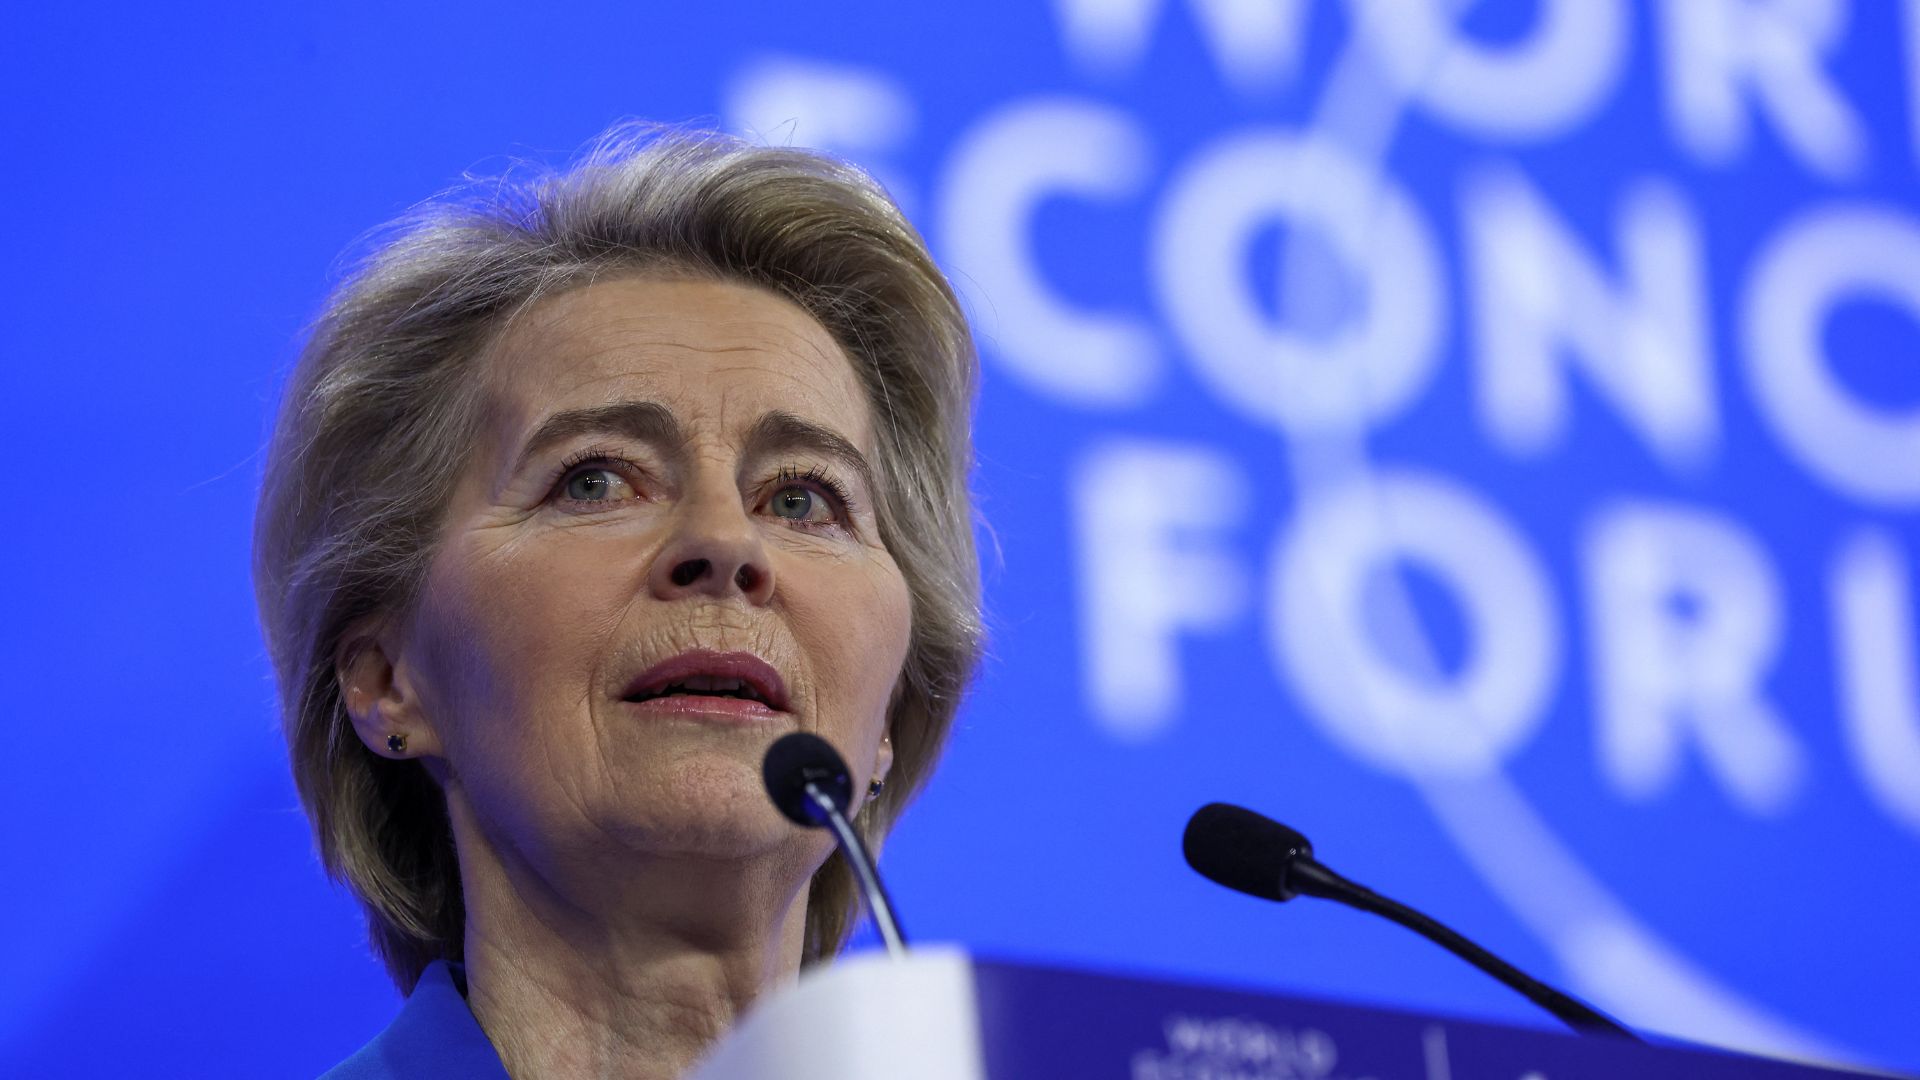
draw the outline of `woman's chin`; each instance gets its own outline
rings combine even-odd
[[[610,829],[622,839],[622,847],[642,856],[726,859],[748,858],[807,843],[810,831],[797,828],[775,808],[765,790],[757,757],[747,761],[735,754],[709,752],[666,755],[639,766],[620,784],[617,799],[607,809],[613,820]]]

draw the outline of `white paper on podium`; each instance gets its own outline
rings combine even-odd
[[[985,1080],[971,966],[968,956],[958,948],[918,948],[898,962],[878,952],[845,959],[803,977],[793,988],[760,1002],[687,1079],[698,1080]]]

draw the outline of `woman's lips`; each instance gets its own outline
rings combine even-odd
[[[784,719],[787,714],[770,708],[762,702],[734,697],[698,694],[676,694],[639,701],[624,701],[626,708],[657,717],[683,717],[717,719],[738,723],[750,723]]]
[[[750,722],[778,718],[786,713],[790,702],[784,680],[776,669],[753,653],[692,650],[658,663],[630,681],[622,700],[630,707],[655,716],[687,716],[716,718],[734,722]],[[714,692],[714,683],[737,686],[737,690]]]

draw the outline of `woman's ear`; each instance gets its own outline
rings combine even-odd
[[[890,774],[893,762],[894,754],[889,725],[889,730],[883,733],[883,738],[877,750],[875,766],[872,776],[872,780],[884,783]]]
[[[397,638],[385,621],[370,616],[354,624],[341,637],[335,651],[335,675],[340,696],[359,740],[373,753],[395,760],[441,756],[438,735],[420,712],[417,696],[399,672]]]

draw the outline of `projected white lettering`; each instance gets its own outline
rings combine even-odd
[[[1444,329],[1444,289],[1437,246],[1412,202],[1387,181],[1333,146],[1280,133],[1251,132],[1215,142],[1176,172],[1154,226],[1152,272],[1160,301],[1197,374],[1220,403],[1257,421],[1294,433],[1369,427],[1390,417],[1418,396],[1433,368]],[[1361,296],[1355,304],[1323,303],[1321,312],[1283,312],[1303,317],[1276,323],[1253,298],[1246,271],[1248,250],[1261,228],[1281,222],[1321,243],[1296,242],[1289,250],[1304,253],[1285,281],[1336,281],[1343,271],[1359,279]],[[1322,335],[1299,330],[1301,320],[1333,327]]]
[[[1668,465],[1701,466],[1713,449],[1717,433],[1712,362],[1707,339],[1704,268],[1698,227],[1680,195],[1667,184],[1648,180],[1630,191],[1619,209],[1617,227],[1623,281],[1616,284],[1517,169],[1487,169],[1467,184],[1463,212],[1475,337],[1477,403],[1490,437],[1512,452],[1529,456],[1544,452],[1566,437],[1572,412],[1563,368],[1577,363],[1589,382]]]
[[[1301,39],[1311,0],[1189,0],[1184,4],[1192,13],[1224,76],[1244,91],[1254,93],[1274,89],[1293,73],[1302,45]],[[1113,77],[1138,64],[1170,0],[1055,0],[1054,5],[1068,50],[1079,63],[1097,76]]]
[[[1861,402],[1832,376],[1822,336],[1834,313],[1847,302],[1891,303],[1920,319],[1920,222],[1893,208],[1855,205],[1818,209],[1793,221],[1760,252],[1749,284],[1741,317],[1745,358],[1755,401],[1786,447],[1815,475],[1838,491],[1867,503],[1920,506],[1920,412],[1901,415]],[[1917,363],[1916,357],[1880,357],[1880,363]]]
[[[1355,0],[1367,37],[1376,47],[1401,94],[1441,120],[1473,135],[1522,141],[1550,137],[1577,126],[1602,106],[1618,81],[1627,42],[1627,7],[1618,0],[1540,0],[1531,32],[1519,42],[1492,49],[1456,32],[1453,22],[1455,5],[1435,0]]]
[[[1148,150],[1136,123],[1124,113],[1090,102],[1061,100],[1023,103],[982,119],[954,148],[943,182],[939,222],[950,258],[991,298],[991,308],[978,312],[1009,371],[1052,398],[1083,407],[1138,405],[1160,384],[1162,361],[1152,332],[1133,316],[1077,310],[1058,297],[1037,264],[1029,238],[1032,217],[1043,199],[1064,197],[1111,199],[1136,195],[1146,182]]]
[[[1132,740],[1155,733],[1178,714],[1183,681],[1178,649],[1181,635],[1226,628],[1247,609],[1246,571],[1235,555],[1231,535],[1245,513],[1247,486],[1235,465],[1214,451],[1134,443],[1109,443],[1092,448],[1074,471],[1072,499],[1078,560],[1088,584],[1079,593],[1083,649],[1092,705],[1110,732]]]
[[[1913,590],[1909,565],[1892,538],[1881,530],[1863,530],[1850,537],[1836,559],[1829,582],[1848,747],[1870,795],[1888,816],[1920,835],[1920,716],[1920,682],[1915,676],[1917,639],[1913,616],[1919,601]]]
[[[1313,497],[1276,542],[1268,605],[1270,639],[1280,666],[1330,737],[1362,759],[1398,774],[1473,772],[1497,767],[1544,719],[1543,700],[1558,675],[1560,638],[1547,579],[1526,544],[1494,507],[1472,491],[1435,475],[1381,470],[1366,482]],[[1392,571],[1402,562],[1415,564],[1443,582],[1465,614],[1471,645],[1459,672],[1441,672],[1428,662],[1421,629],[1393,593],[1367,589],[1369,575]]]
[[[1847,10],[1842,0],[1665,0],[1657,6],[1663,18],[1663,73],[1672,124],[1681,145],[1705,162],[1724,165],[1746,153],[1750,140],[1749,113],[1762,112],[1804,165],[1835,179],[1853,176],[1863,165],[1866,151],[1863,126],[1823,70],[1824,59],[1844,30]]]
[[[1587,527],[1583,560],[1593,653],[1598,761],[1619,794],[1642,801],[1671,787],[1689,734],[1711,772],[1737,804],[1754,813],[1780,813],[1798,790],[1805,770],[1804,754],[1762,689],[1780,646],[1782,601],[1771,562],[1748,532],[1727,518],[1691,508],[1637,503],[1609,508]]]

